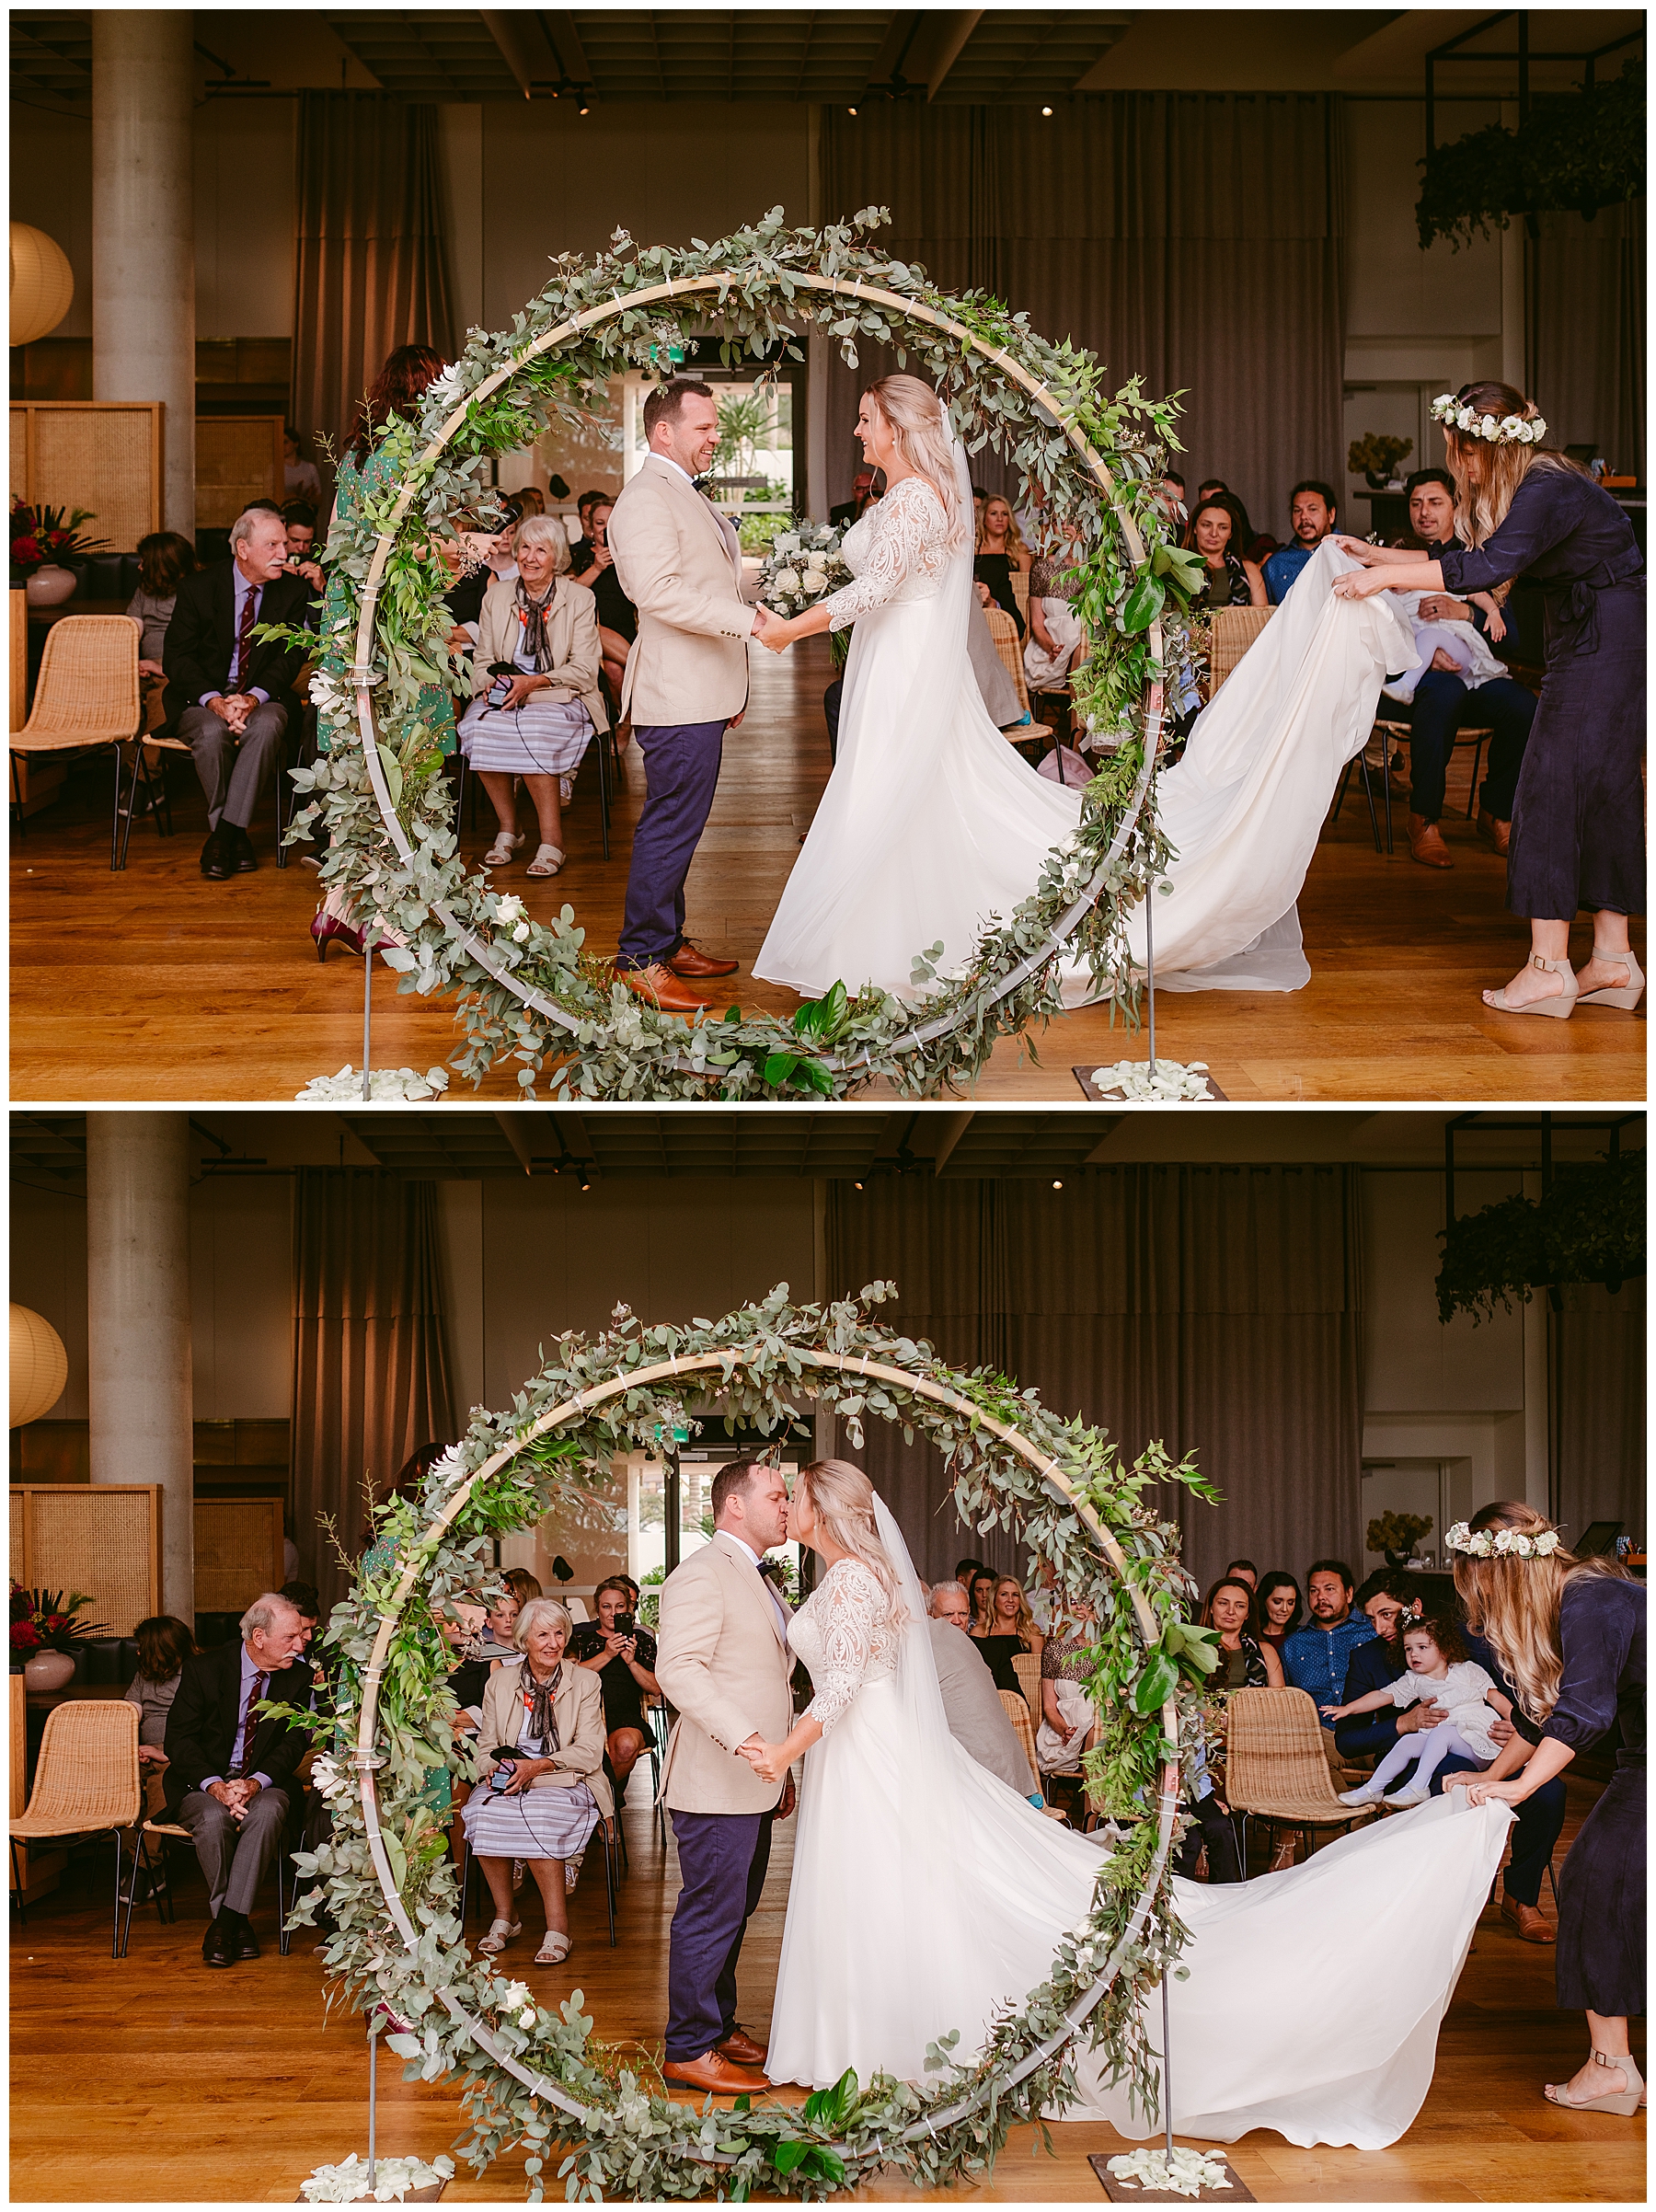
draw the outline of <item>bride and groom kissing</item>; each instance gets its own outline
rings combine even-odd
[[[676,1718],[661,1778],[682,1880],[672,1927],[663,2080],[707,2095],[755,2094],[772,2080],[825,2089],[850,2071],[923,2084],[933,2046],[953,2028],[956,2062],[971,2066],[996,2021],[1048,1980],[1060,1941],[1087,1924],[1110,1846],[1054,1821],[968,1755],[949,1731],[918,1580],[899,1526],[859,1469],[830,1459],[802,1469],[791,1502],[777,1469],[755,1460],[732,1463],[715,1479],[713,1537],[662,1584],[657,1675]],[[1262,2126],[1297,2141],[1386,2145],[1409,2127],[1431,2083],[1437,2033],[1502,1849],[1511,1811],[1455,1793],[1326,1846],[1304,1864],[1227,1889],[1173,1879],[1189,1975],[1171,1987],[1177,2125],[1187,2134],[1226,2142]],[[745,1933],[765,1888],[774,1823],[796,1813],[792,1770],[802,1758],[793,1864],[767,2041],[737,2021],[737,1976]],[[1284,1965],[1366,1993],[1344,2033],[1316,2007],[1259,2011],[1258,1987]],[[1109,2120],[1123,2135],[1154,2132],[1097,2056],[1073,2052],[1077,2094],[1065,2107]],[[811,1596],[792,1613],[760,1569],[765,1551],[792,1535],[812,1549],[823,1569]],[[813,1696],[796,1719],[790,1688],[795,1660],[809,1672]]]

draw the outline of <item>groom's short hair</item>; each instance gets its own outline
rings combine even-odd
[[[766,1462],[746,1457],[732,1461],[723,1466],[715,1477],[711,1491],[711,1513],[716,1525],[732,1495],[745,1494],[756,1474],[765,1469]]]
[[[697,377],[675,376],[652,389],[645,399],[644,421],[647,444],[650,441],[654,429],[659,422],[676,419],[686,397],[695,397],[712,399],[715,396],[711,386]]]

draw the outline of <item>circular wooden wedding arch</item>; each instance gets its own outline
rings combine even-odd
[[[384,530],[379,534],[362,593],[349,684],[355,696],[365,765],[384,826],[401,861],[408,864],[415,856],[391,798],[376,738],[373,692],[379,680],[371,664],[377,606],[385,569],[427,463],[433,462],[465,423],[472,406],[495,395],[529,363],[584,331],[650,305],[723,290],[737,274],[729,271],[663,281],[579,312],[543,334],[466,396],[411,466]],[[1065,436],[1092,474],[1119,519],[1135,568],[1145,561],[1144,547],[1130,512],[1117,501],[1110,468],[1047,386],[1008,354],[959,321],[911,298],[848,278],[833,278],[789,269],[788,287],[856,298],[937,329],[997,366]],[[1054,922],[1042,942],[986,993],[983,1003],[992,1006],[1019,987],[1060,950],[1092,906],[1124,853],[1147,799],[1158,755],[1166,690],[1158,677],[1148,688],[1141,770],[1110,846],[1088,884]],[[588,1021],[519,979],[443,900],[429,904],[452,938],[503,990],[571,1034]],[[892,1051],[918,1051],[957,1027],[966,1009],[918,1023],[892,1044]],[[821,1063],[832,1072],[851,1076],[868,1062],[866,1050],[845,1059],[825,1053]],[[1155,661],[1163,661],[1164,641],[1159,616],[1147,627]]]
[[[379,1625],[362,1682],[356,1745],[351,1757],[373,1866],[391,1920],[410,1953],[418,1950],[419,1936],[403,1903],[380,1826],[376,1770],[385,1762],[374,1747],[380,1687],[392,1638],[423,1570],[478,1483],[500,1472],[530,1444],[615,1398],[656,1383],[717,1372],[728,1379],[749,1357],[743,1347],[733,1344],[710,1353],[673,1356],[589,1386],[549,1409],[469,1474],[416,1542]],[[1160,1628],[1147,1601],[1134,1583],[1120,1542],[1064,1474],[1056,1459],[1041,1451],[1018,1430],[958,1390],[879,1359],[795,1344],[788,1349],[800,1365],[891,1384],[937,1407],[967,1416],[1014,1451],[1077,1516],[1120,1579],[1146,1650],[1159,1642]],[[1119,1940],[1090,1986],[1070,2005],[1059,2028],[1005,2076],[991,2076],[942,2112],[928,2113],[902,2133],[905,2142],[960,2121],[1050,2061],[1073,2038],[1117,1979],[1128,1951],[1141,1938],[1165,1876],[1179,1802],[1179,1772],[1176,1758],[1161,1763],[1156,1789],[1156,1847],[1144,1884]],[[451,2018],[498,2067],[580,2126],[590,2123],[592,2112],[544,2074],[522,2065],[449,1990],[436,1992]],[[1178,1745],[1179,1725],[1171,1696],[1158,1713],[1165,1742]],[[713,2167],[736,2164],[730,2154],[696,2149],[687,2154]],[[864,2162],[866,2150],[830,2145]]]

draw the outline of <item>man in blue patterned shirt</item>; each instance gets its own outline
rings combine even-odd
[[[1353,1610],[1353,1579],[1350,1567],[1339,1560],[1324,1559],[1314,1562],[1307,1575],[1307,1605],[1311,1618],[1308,1623],[1285,1640],[1282,1653],[1287,1683],[1311,1695],[1324,1732],[1324,1750],[1331,1769],[1341,1769],[1332,1722],[1321,1716],[1324,1705],[1344,1703],[1347,1667],[1353,1650],[1374,1639],[1375,1630],[1363,1614]]]

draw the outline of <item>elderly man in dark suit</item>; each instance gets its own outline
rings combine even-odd
[[[167,1815],[190,1829],[208,1886],[212,1918],[202,1946],[206,1964],[223,1968],[260,1955],[247,1916],[278,1850],[288,1814],[293,1776],[310,1741],[305,1732],[258,1710],[262,1700],[308,1706],[312,1686],[304,1619],[293,1602],[272,1593],[259,1596],[242,1619],[240,1641],[186,1661],[167,1725]]]
[[[167,721],[191,748],[207,802],[210,833],[200,858],[202,875],[214,881],[258,868],[247,830],[288,722],[298,716],[292,683],[305,656],[305,648],[253,637],[257,625],[305,623],[313,587],[291,567],[285,524],[279,511],[249,509],[230,528],[231,557],[182,580],[164,648]]]

